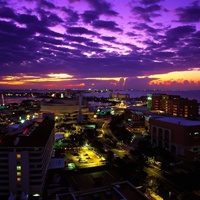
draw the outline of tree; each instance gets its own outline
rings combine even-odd
[[[107,153],[107,160],[111,165],[113,163],[114,157],[114,153],[113,152],[109,150]]]
[[[199,200],[200,198],[200,197],[190,192],[184,192],[180,194],[179,194],[177,198],[179,200]]]
[[[147,177],[144,183],[144,187],[147,189],[149,189],[156,193],[158,193],[160,185],[160,181],[158,177],[152,176],[151,175]]]

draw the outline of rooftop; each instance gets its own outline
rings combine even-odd
[[[127,181],[122,181],[124,182],[120,182],[114,183],[109,186],[102,187],[90,189],[91,190],[78,191],[65,194],[61,194],[57,195],[57,199],[60,200],[70,200],[72,199],[77,200],[88,200],[92,199],[105,200],[103,199],[119,200],[123,199],[130,200],[134,199],[141,200],[147,200],[147,197],[146,197],[135,187],[129,182]]]
[[[46,145],[46,141],[47,141],[54,127],[55,122],[54,121],[49,119],[50,118],[45,118],[44,120],[40,122],[36,121],[32,121],[32,123],[27,123],[27,126],[21,126],[20,129],[13,134],[14,133],[9,133],[5,135],[6,136],[2,138],[0,142],[0,148],[3,147],[43,147]]]
[[[132,105],[130,107],[129,105],[126,109],[128,110],[139,111],[147,111],[147,107],[142,105],[143,106]]]
[[[200,120],[191,120],[181,117],[165,116],[161,116],[154,118],[153,116],[153,118],[157,120],[166,122],[174,124],[179,124],[185,126],[200,126]]]

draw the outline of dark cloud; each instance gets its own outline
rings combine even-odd
[[[71,46],[76,48],[77,49],[81,52],[81,56],[79,54],[79,57],[85,57],[87,56],[85,55],[86,53],[90,55],[90,57],[95,57],[97,58],[101,56],[94,54],[95,53],[100,54],[98,53],[103,54],[101,53],[105,52],[105,50],[100,48],[101,46],[101,44],[89,42],[84,44],[87,44],[85,45],[74,43]],[[86,65],[85,67],[87,68],[88,66]]]
[[[18,16],[17,20],[19,23],[28,24],[36,24],[40,23],[40,22],[36,16],[27,14],[22,14]]]
[[[73,9],[69,8],[62,7],[61,10],[65,12],[68,16],[67,18],[66,16],[67,25],[69,25],[69,23],[72,24],[76,24],[78,22],[79,18],[79,14],[75,11]]]
[[[121,79],[117,85],[117,81],[107,81],[106,84],[112,87],[113,83],[117,87],[121,87],[125,83],[125,87],[133,87],[134,82],[136,85],[141,84],[141,89],[146,87],[150,79],[138,79],[137,76],[151,75],[157,73],[167,73],[171,71],[186,70],[192,66],[196,67],[200,66],[200,62],[199,58],[200,52],[200,32],[197,26],[177,26],[177,24],[169,24],[165,20],[152,23],[154,17],[160,16],[164,9],[160,4],[161,0],[146,0],[132,1],[132,15],[128,17],[129,11],[124,16],[117,4],[116,8],[120,11],[121,18],[111,5],[117,1],[105,0],[74,0],[70,2],[77,2],[75,5],[66,3],[67,7],[61,7],[59,2],[52,0],[36,1],[38,0],[27,0],[26,4],[17,5],[17,9],[8,1],[0,2],[0,55],[1,75],[16,75],[22,72],[26,74],[40,76],[50,73],[68,73],[72,75],[76,78],[87,77],[128,77],[126,83]],[[197,2],[184,8],[178,8],[176,11],[180,22],[199,22],[198,13],[193,8],[199,9],[199,5]],[[94,80],[95,85],[103,86],[106,82]],[[89,79],[86,85],[90,86],[91,82]],[[13,2],[20,3],[15,0],[11,0]],[[138,18],[143,20],[141,24]],[[84,5],[80,9],[79,5]],[[129,23],[130,19],[134,20]],[[192,8],[194,12],[192,15]]]
[[[1,7],[0,10],[0,17],[3,18],[8,18],[12,19],[16,18],[15,12],[13,11],[14,10],[8,7]]]
[[[122,32],[122,29],[118,28],[116,22],[112,21],[105,21],[101,20],[97,20],[95,21],[94,21],[92,25],[96,28],[100,28],[116,32]]]
[[[137,36],[139,35],[134,32],[128,32],[125,34],[131,37]]]
[[[64,21],[57,15],[52,12],[51,12],[47,10],[43,10],[41,7],[38,11],[39,14],[41,19],[40,21],[40,25],[42,25],[48,27],[52,27],[58,25]]]
[[[93,35],[97,35],[99,34],[93,31],[91,31],[85,28],[81,27],[68,27],[67,30],[68,33],[71,34],[76,34],[83,35],[81,34]]]
[[[200,63],[200,62],[198,58],[198,55],[200,55],[200,49],[197,47],[190,45],[188,45],[182,48],[177,51],[177,55],[179,56],[179,62],[183,62],[184,64],[187,63],[191,63],[191,60],[193,64],[195,62],[198,66]],[[181,58],[183,59],[180,59]]]
[[[166,58],[170,58],[176,55],[175,52],[154,52],[153,56],[155,56],[155,58],[160,58],[158,59]]]
[[[87,46],[96,47],[101,47],[102,45],[98,43],[94,42],[87,42],[86,44]]]
[[[26,61],[30,62],[34,62],[38,59],[43,56],[37,52],[41,52],[41,49],[47,45],[45,44],[49,44],[60,45],[64,43],[59,40],[54,39],[54,37],[58,37],[58,36],[62,37],[63,35],[57,33],[45,27],[40,24],[36,17],[33,17],[29,15],[20,15],[19,19],[18,17],[19,22],[21,22],[26,23],[31,22],[29,25],[28,23],[26,28],[19,27],[14,24],[14,22],[9,21],[11,22],[0,21],[0,31],[1,35],[0,39],[1,47],[0,46],[1,57],[0,62],[3,64],[9,63],[10,65],[13,61],[16,64],[24,63],[22,62]],[[47,37],[34,37],[35,33],[42,33],[42,35],[46,35]],[[27,21],[28,18],[31,21]],[[49,36],[50,36],[52,37],[50,39]]]
[[[177,8],[176,11],[177,16],[179,17],[178,21],[181,22],[187,23],[194,22],[200,22],[200,6],[198,1],[197,1],[193,3],[193,5],[185,7],[186,8]]]
[[[135,45],[128,43],[123,43],[123,45],[128,47],[133,50],[134,50],[135,53],[136,51],[140,49]],[[121,45],[122,45],[122,44],[121,43]]]
[[[111,4],[103,0],[87,0],[93,8],[101,14],[105,14],[107,15],[114,16],[118,15],[118,13],[111,9]]]
[[[37,33],[40,33],[44,35],[56,37],[63,37],[63,34],[61,34],[57,32],[53,31],[48,28],[44,26],[41,25],[43,24],[34,24],[33,26],[33,24],[29,26],[28,29],[29,31]]]
[[[200,31],[198,31],[192,35],[195,37],[200,38]]]
[[[86,10],[88,11],[84,11],[84,13],[82,15],[83,21],[86,23],[90,23],[95,20],[99,19],[99,13],[96,11]]]
[[[101,36],[100,38],[106,41],[112,41],[116,40],[116,37],[110,36]]]
[[[161,35],[157,34],[151,34],[152,38],[150,38],[147,40],[143,41],[144,45],[147,45],[145,53],[146,52],[147,54],[147,52],[151,54],[153,51],[162,52],[169,52],[169,48],[171,52],[175,52],[180,49],[182,48],[189,42],[188,39],[192,37],[193,33],[194,31],[195,33],[195,27],[191,26],[183,26],[185,27],[179,26],[181,27],[178,27],[170,29],[167,30],[164,35],[162,33]],[[177,56],[177,60],[179,59]]]
[[[83,0],[87,2],[88,2],[92,9],[94,9],[94,11],[95,11],[99,14],[101,14],[111,16],[116,16],[119,14],[116,11],[112,10],[112,7],[110,3],[104,0]],[[73,3],[74,2],[78,2],[82,0],[68,0]]]
[[[138,79],[137,77],[128,77],[126,81],[124,87],[128,89],[134,89],[138,90],[142,89],[141,90],[145,88],[146,89],[150,89],[150,86],[149,88],[148,84],[151,79],[147,78],[142,78]]]
[[[151,20],[149,15],[146,11],[145,13],[145,8],[137,6],[133,8],[132,11],[135,15],[136,14],[137,17],[138,15],[138,18],[148,22],[152,22],[152,20]]]
[[[157,4],[152,4],[154,5],[151,5],[147,7],[145,7],[145,12],[149,13],[159,11],[161,10],[161,6]]]
[[[6,6],[8,2],[6,1],[8,0],[1,0],[0,3],[1,6]]]
[[[148,34],[155,34],[159,32],[159,29],[156,29],[150,26],[145,23],[140,23],[136,24],[133,28],[133,29],[138,30],[144,31]]]
[[[140,3],[146,5],[154,4],[162,2],[164,0],[140,0]]]
[[[59,18],[57,14],[51,13],[47,16],[49,21],[51,21],[51,26],[53,26],[63,23],[63,21],[60,17]]]
[[[36,2],[36,0],[23,0],[26,2]]]
[[[84,42],[82,43],[91,42],[91,39],[90,39],[83,37],[77,36],[73,36],[67,35],[66,37],[65,35],[65,39],[68,41],[80,42],[80,43]]]
[[[62,42],[64,41],[53,38],[38,36],[34,38],[36,40],[43,43],[48,43],[57,45],[61,45],[64,43]]]
[[[175,40],[185,37],[195,32],[196,30],[195,26],[191,26],[189,25],[187,26],[179,26],[175,28],[173,28],[167,31],[166,34],[167,37]]]
[[[151,18],[153,17],[157,17],[161,15],[160,14],[156,12],[161,11],[161,6],[157,4],[152,4],[154,5],[145,6],[147,7],[136,6],[132,8],[132,12],[137,16],[138,16],[138,18],[148,22],[152,22]]]
[[[45,0],[41,0],[40,2],[39,0],[40,7],[45,7],[49,9],[55,9],[56,7],[53,3]]]

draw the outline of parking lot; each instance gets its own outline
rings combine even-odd
[[[80,150],[67,150],[65,154],[65,158],[66,164],[74,163],[78,169],[79,168],[85,167],[84,168],[90,167],[101,166],[106,164],[105,158],[100,155],[97,154],[93,149],[85,147],[81,147]]]

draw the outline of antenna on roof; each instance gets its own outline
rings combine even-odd
[[[14,140],[14,145],[17,146],[19,142],[19,137],[16,137],[15,142]]]
[[[5,105],[5,101],[3,93],[1,96],[2,98],[2,105],[4,106]]]

